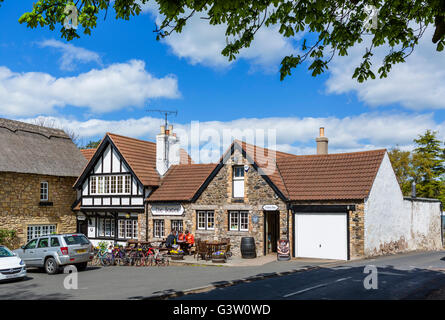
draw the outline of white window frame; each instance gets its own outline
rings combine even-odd
[[[213,210],[209,211],[200,210],[198,211],[197,212],[197,229],[200,230],[214,230],[215,228],[215,215]],[[209,222],[212,221],[212,227],[209,227]],[[204,226],[201,225],[204,224]]]
[[[115,220],[114,218],[106,217],[98,217],[97,221],[98,233],[98,237],[105,238],[114,238],[115,234]],[[109,229],[107,228],[109,225]]]
[[[240,231],[244,232],[249,231],[249,212],[247,211],[229,211],[229,231]],[[241,226],[246,225],[247,222],[247,228]]]
[[[171,220],[171,230],[175,230],[179,233],[184,231],[184,221],[182,220]]]
[[[131,195],[131,175],[106,175],[90,176],[90,195]]]
[[[43,236],[49,235],[55,233],[57,229],[57,225],[28,225],[27,228],[27,237],[28,241]]]
[[[233,166],[232,169],[233,173],[232,186],[232,194],[234,198],[244,198],[245,178],[244,166]],[[237,184],[241,183],[242,181],[242,188],[240,189],[242,194],[235,194],[235,184]],[[236,176],[238,175],[236,174],[241,172],[243,174],[240,176]]]
[[[165,237],[165,220],[161,219],[154,219],[153,222],[153,234],[154,238],[161,238]]]
[[[135,219],[119,219],[118,222],[118,238],[121,239],[138,239],[138,221]]]
[[[40,201],[48,201],[49,199],[49,183],[46,181],[41,181],[40,184]]]

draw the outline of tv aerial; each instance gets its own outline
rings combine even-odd
[[[178,112],[177,110],[170,110],[152,109],[148,109],[147,112],[155,112],[160,113],[164,115],[165,123],[165,128],[167,128],[168,124],[168,116],[171,115],[177,116]]]

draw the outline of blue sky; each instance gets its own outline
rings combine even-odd
[[[350,77],[364,48],[352,49],[348,57],[335,59],[328,73],[315,78],[302,66],[295,70],[291,76],[280,82],[278,70],[283,53],[295,52],[298,48],[299,39],[284,39],[273,29],[263,30],[250,48],[234,63],[229,63],[218,53],[225,40],[221,35],[222,29],[208,26],[205,20],[197,18],[180,34],[163,41],[156,41],[153,29],[157,13],[154,4],[144,8],[144,14],[127,21],[115,20],[112,13],[93,30],[92,36],[85,35],[68,43],[61,39],[58,31],[51,32],[46,28],[30,29],[18,23],[19,16],[32,7],[32,1],[16,1],[6,0],[0,9],[0,117],[32,121],[38,117],[48,119],[58,126],[76,131],[82,140],[97,139],[109,131],[145,139],[153,139],[159,128],[160,115],[146,112],[147,109],[170,109],[179,111],[178,117],[171,118],[176,127],[188,130],[191,121],[199,121],[202,128],[277,129],[277,149],[297,153],[312,153],[319,126],[325,126],[332,152],[354,151],[398,145],[408,149],[412,147],[411,140],[428,128],[438,131],[443,140],[445,112],[444,65],[444,54],[434,52],[427,34],[423,46],[408,59],[408,64],[395,68],[389,79],[359,85]]]

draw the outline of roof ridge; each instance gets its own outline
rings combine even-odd
[[[122,135],[109,132],[106,132],[106,135],[111,135],[120,137],[125,138],[132,140],[148,143],[152,144],[156,144],[156,143],[151,141],[145,140],[140,139],[127,136]]]
[[[8,119],[4,118],[0,118],[0,127],[8,130],[14,133],[18,131],[26,132],[43,136],[49,139],[52,137],[55,137],[65,139],[71,139],[67,133],[63,129],[53,128],[48,127],[30,123],[21,121]]]
[[[361,151],[352,152],[338,153],[319,154],[299,155],[292,155],[295,157],[301,158],[308,157],[306,158],[322,157],[326,157],[338,155],[338,156],[347,155],[351,155],[366,154],[383,152],[387,152],[387,149],[385,148],[381,149],[380,149]],[[291,158],[287,158],[283,160],[288,160]]]

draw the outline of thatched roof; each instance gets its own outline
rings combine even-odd
[[[82,154],[69,137],[63,130],[48,128],[21,122],[0,118],[0,172],[7,172],[28,173],[46,175],[59,176],[78,177],[81,173],[87,161]]]

